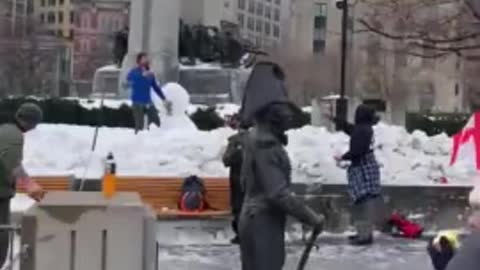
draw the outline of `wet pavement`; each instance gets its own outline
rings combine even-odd
[[[369,247],[353,247],[346,244],[343,239],[332,241],[325,239],[320,240],[320,245],[318,250],[313,250],[310,259],[309,263],[306,269],[317,270],[413,270],[431,270],[432,268],[425,250],[426,242],[422,241],[413,241],[398,239],[384,238],[386,239],[379,239],[376,244]],[[161,247],[159,256],[160,264],[160,269],[177,270],[223,270],[240,269],[239,252],[238,247],[229,245],[199,245],[168,247]],[[300,243],[293,244],[288,247],[288,257],[284,270],[295,269],[303,247]]]

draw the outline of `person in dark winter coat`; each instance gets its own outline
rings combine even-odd
[[[460,245],[459,238],[459,233],[456,231],[442,231],[434,238],[430,240],[427,249],[428,253],[430,257],[435,270],[445,270],[457,251]]]
[[[356,109],[355,116],[355,125],[335,119],[339,127],[350,136],[350,146],[348,151],[341,156],[335,158],[338,162],[343,161],[347,161],[351,162],[347,171],[348,181],[348,191],[353,203],[353,215],[357,231],[357,235],[350,238],[352,244],[357,245],[367,245],[373,243],[373,230],[375,226],[383,227],[386,221],[386,216],[384,210],[384,204],[380,179],[380,170],[379,165],[376,160],[373,148],[374,138],[373,126],[378,122],[374,109],[365,105],[361,105]]]
[[[239,243],[238,229],[239,217],[244,197],[244,193],[241,186],[241,171],[243,155],[243,142],[245,139],[247,132],[246,130],[241,128],[238,114],[234,116],[230,120],[229,124],[232,129],[238,130],[237,134],[234,135],[229,138],[227,148],[223,156],[223,162],[226,167],[230,168],[230,173],[229,177],[230,183],[230,202],[232,214],[233,216],[232,227],[236,235],[231,241],[234,245]]]
[[[245,193],[239,225],[242,270],[281,270],[285,262],[285,232],[287,215],[293,216],[301,222],[322,231],[324,220],[323,216],[317,214],[293,195],[290,188],[291,182],[291,164],[284,146],[288,144],[286,132],[292,125],[293,115],[301,111],[289,102],[287,96],[283,81],[283,71],[275,64],[266,62],[256,64],[249,78],[245,92],[241,113],[243,123],[253,123],[253,128],[249,130],[244,145],[244,156],[242,168],[242,181]]]
[[[22,134],[35,128],[37,124],[41,122],[42,118],[42,111],[37,105],[30,103],[26,103],[19,108],[15,116],[15,122],[0,125],[0,225],[9,225],[10,221],[10,200],[15,196],[17,185],[24,188],[30,197],[38,201],[42,199],[45,193],[43,189],[34,181],[28,175],[22,165],[24,139]],[[0,234],[0,268],[3,265],[6,259],[9,246],[9,232],[1,229]]]

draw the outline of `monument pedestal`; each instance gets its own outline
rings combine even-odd
[[[178,39],[181,1],[163,0],[136,0],[131,2],[130,24],[128,53],[123,62],[120,83],[120,89],[125,88],[125,80],[130,69],[135,66],[137,54],[141,52],[147,53],[151,61],[151,67],[157,78],[163,83],[174,81],[178,81],[178,71],[179,67],[178,60]]]
[[[26,253],[20,264],[20,270],[141,270],[154,270],[156,265],[156,220],[154,212],[148,207],[143,204],[138,194],[134,193],[118,193],[110,200],[104,199],[102,193],[96,192],[50,192],[42,202],[28,210],[22,218],[22,247],[26,247]]]

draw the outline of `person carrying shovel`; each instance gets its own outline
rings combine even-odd
[[[23,188],[32,199],[39,201],[44,198],[45,192],[41,186],[29,177],[22,165],[24,138],[23,134],[33,129],[41,122],[43,114],[41,109],[36,105],[32,103],[25,103],[19,108],[15,116],[14,123],[9,123],[0,125],[0,225],[6,226],[10,225],[10,200],[15,196],[17,185]],[[9,231],[3,228],[0,232],[0,266],[4,265],[7,255],[9,247]]]
[[[323,230],[324,222],[324,217],[314,211],[291,193],[291,163],[285,147],[288,143],[287,131],[294,126],[293,122],[297,113],[301,112],[288,98],[285,83],[285,74],[279,65],[269,62],[260,62],[254,66],[247,84],[240,113],[242,123],[248,126],[252,125],[243,144],[243,153],[241,177],[241,183],[245,194],[240,215],[239,230],[242,270],[282,270],[284,266],[286,257],[285,244],[285,236],[287,216],[292,216],[301,222],[313,228],[315,237]],[[306,261],[302,259],[302,266]]]

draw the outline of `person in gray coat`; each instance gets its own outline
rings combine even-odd
[[[29,177],[22,165],[24,139],[22,134],[35,128],[42,120],[42,111],[37,105],[30,103],[26,103],[19,108],[16,114],[14,123],[9,123],[0,125],[0,225],[10,225],[10,200],[15,196],[17,185],[23,187],[30,197],[38,201],[42,199],[45,193],[43,189],[34,181]],[[0,268],[4,264],[7,254],[9,246],[9,232],[5,230],[0,230]]]
[[[245,193],[240,220],[239,230],[242,268],[244,270],[281,270],[284,265],[286,256],[285,249],[285,234],[287,215],[293,216],[301,222],[322,231],[324,220],[323,216],[316,213],[293,195],[290,188],[291,182],[291,164],[285,148],[288,142],[286,131],[291,127],[294,114],[301,111],[289,102],[284,85],[284,73],[277,64],[266,62],[256,64],[248,81],[244,96],[241,112],[242,121],[253,124],[253,128],[249,131],[244,144],[244,157],[242,167],[242,183]]]

